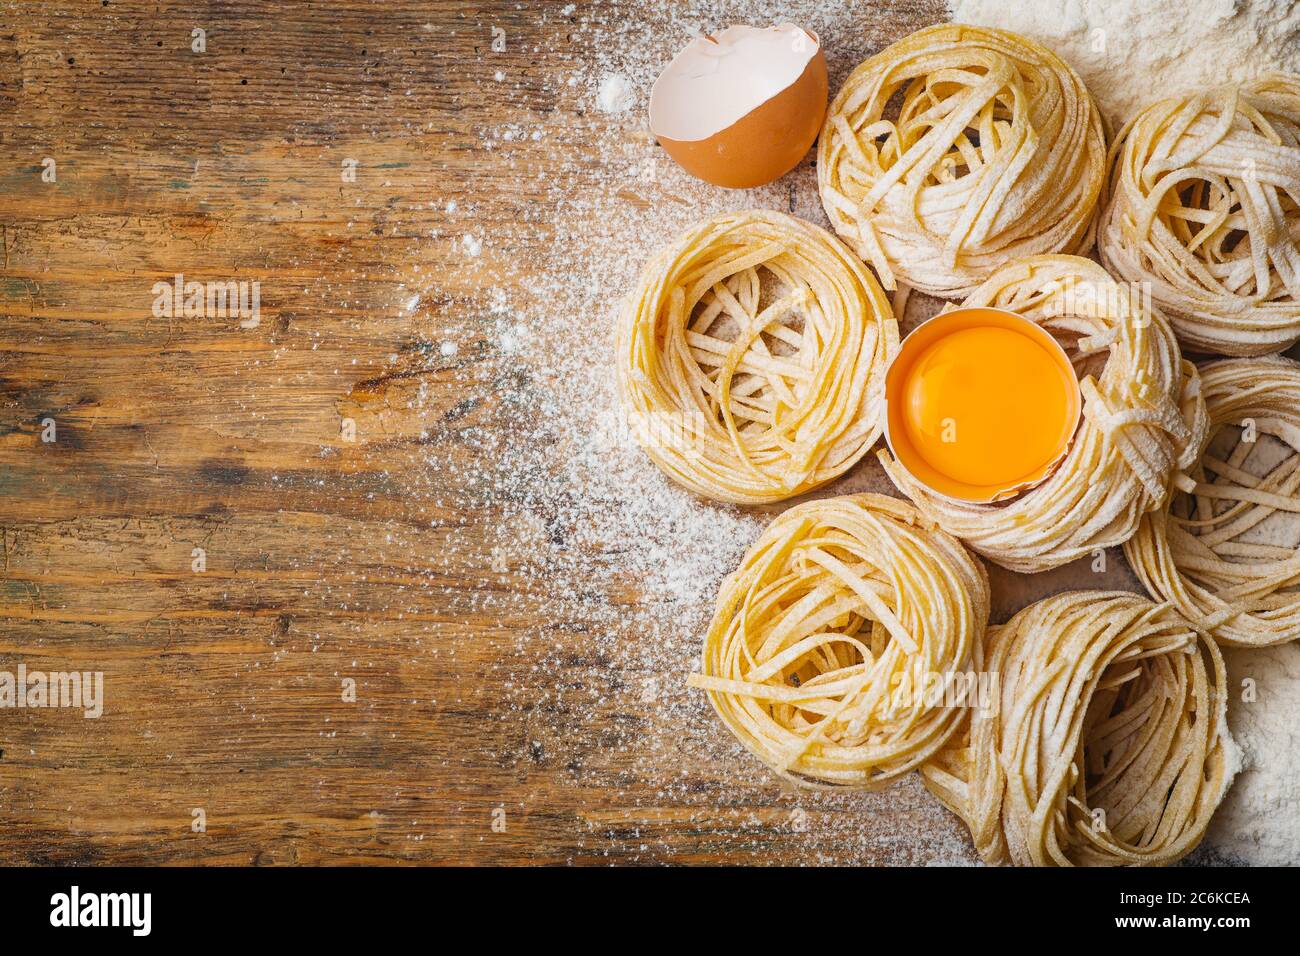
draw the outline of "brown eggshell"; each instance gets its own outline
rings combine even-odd
[[[795,82],[728,127],[702,140],[684,141],[658,136],[658,141],[674,160],[693,176],[712,184],[728,188],[752,188],[774,181],[798,165],[814,143],[823,123],[828,103],[828,75],[824,55],[820,47]]]

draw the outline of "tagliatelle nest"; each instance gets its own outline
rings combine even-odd
[[[1169,317],[1181,341],[1197,350],[1251,357],[1281,350],[1300,340],[1300,76],[1273,73],[1252,83],[1163,100],[1150,106],[1132,120],[1116,143],[1098,243],[1104,264],[1119,277],[1151,283],[1155,302]]]
[[[834,479],[860,460],[880,435],[885,370],[898,345],[897,323],[878,283],[838,240],[821,228],[775,211],[751,211],[718,215],[696,225],[649,261],[620,318],[617,359],[620,398],[635,438],[665,474],[703,496],[735,503],[772,502],[795,496]]]
[[[1159,314],[1146,309],[1138,292],[1115,282],[1098,264],[1077,256],[1037,256],[1002,266],[961,305],[1006,309],[1040,325],[1061,342],[1079,375],[1083,401],[1083,418],[1064,459],[1044,482],[1006,503],[980,504],[958,501],[932,493],[883,450],[878,454],[889,476],[925,515],[978,552],[1010,570],[1030,573],[1046,570],[1123,542],[1135,533],[1143,515],[1165,503],[1174,474],[1191,466],[1207,424],[1196,367],[1181,358],[1172,330]]]
[[[1201,371],[1211,433],[1184,495],[1176,495],[1164,509],[1146,516],[1137,534],[1124,546],[1127,558],[1150,593],[1174,604],[1184,615],[1224,645],[1259,648],[1300,638],[1300,438],[1300,364],[1281,357],[1248,360],[1234,359],[1211,363]]]
[[[1079,591],[1060,594],[1025,608],[1004,626],[988,629],[985,664],[1000,680],[990,707],[970,710],[970,724],[939,757],[921,769],[927,787],[967,823],[979,854],[987,863],[1044,866],[1095,865],[1169,865],[1198,845],[1235,772],[1235,749],[1226,727],[1226,672],[1219,649],[1171,609],[1126,592]]]
[[[917,766],[938,750],[960,724],[981,659],[981,642],[989,611],[989,591],[984,569],[956,540],[927,524],[906,501],[865,493],[810,502],[781,513],[748,551],[739,569],[724,579],[703,651],[701,673],[690,675],[691,686],[705,689],[719,717],[743,745],[779,774],[800,784],[880,787]]]
[[[1106,142],[1101,116],[1078,75],[1050,50],[1011,32],[959,25],[938,25],[908,36],[857,66],[833,101],[821,136],[817,164],[822,204],[837,233],[875,268],[887,290],[899,282],[950,299],[968,294],[995,269],[1010,259],[1039,253],[1084,252],[1092,245],[1096,206],[1105,175]],[[893,109],[896,94],[902,98],[896,116]]]

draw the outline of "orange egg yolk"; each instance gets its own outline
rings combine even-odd
[[[1077,418],[1077,382],[1062,369],[1060,356],[1051,354],[1042,344],[1010,327],[976,326],[952,332],[930,343],[905,370],[899,393],[901,420],[908,441],[918,456],[937,473],[968,486],[1010,486],[1036,476],[1060,456],[1073,430],[1072,412]]]

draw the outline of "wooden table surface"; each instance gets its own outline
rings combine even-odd
[[[677,689],[683,674],[650,674],[630,632],[624,654],[610,651],[620,609],[638,602],[637,582],[603,579],[557,623],[553,593],[574,583],[502,564],[494,550],[504,512],[489,480],[520,416],[518,394],[537,386],[502,362],[492,330],[501,317],[488,292],[556,263],[547,176],[561,170],[575,191],[608,189],[600,172],[611,142],[655,150],[637,121],[596,131],[587,84],[602,36],[644,36],[646,61],[662,61],[687,38],[673,3],[280,3],[257,0],[192,4],[69,1],[2,4],[0,42],[0,669],[104,671],[106,707],[97,721],[68,710],[0,710],[0,863],[907,862],[972,858],[959,825],[911,780],[884,794],[805,794],[778,782],[730,742],[698,696]],[[938,1],[851,4],[859,29],[827,39],[834,85],[857,59],[943,15]],[[197,281],[259,281],[260,323],[248,329],[229,317],[154,315],[155,284],[180,274]],[[742,19],[751,2],[691,5],[706,29]],[[484,129],[514,123],[545,134],[515,145],[485,140]],[[656,678],[674,686],[666,704],[635,691]],[[466,231],[493,239],[479,257],[463,255]],[[564,223],[600,242],[601,221]],[[645,199],[620,191],[609,203],[631,209]],[[460,344],[453,356],[438,347],[452,330]],[[813,3],[784,6],[817,22]]]

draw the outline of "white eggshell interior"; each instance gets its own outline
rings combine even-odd
[[[730,126],[796,82],[820,47],[816,37],[796,25],[786,23],[772,27],[730,26],[715,38],[696,37],[671,62],[652,87],[649,108],[651,130],[655,135],[681,141],[704,140]]]

